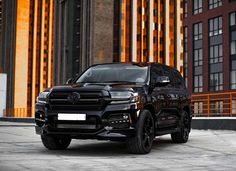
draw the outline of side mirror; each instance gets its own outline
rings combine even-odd
[[[66,83],[67,84],[72,84],[74,79],[73,78],[69,78]]]
[[[170,80],[168,76],[158,76],[156,80],[155,85],[164,86],[170,83]]]

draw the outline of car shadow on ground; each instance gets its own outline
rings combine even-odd
[[[60,151],[61,150],[52,151],[44,149],[42,152],[45,154],[45,153],[49,154],[67,156],[91,156],[96,157],[96,156],[100,157],[102,156],[106,157],[113,156],[126,156],[130,154],[131,155],[128,150],[125,142],[103,141],[94,141],[94,142],[89,140],[87,144],[86,145],[86,140],[82,140],[84,144],[81,144],[80,140],[73,140],[71,145],[70,145],[68,149]],[[161,138],[159,137],[154,140],[153,144],[152,151],[160,149],[164,150],[164,149],[170,147],[168,146],[174,145],[169,137]]]

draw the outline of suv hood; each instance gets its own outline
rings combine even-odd
[[[123,83],[80,83],[76,84],[68,85],[59,86],[55,86],[50,90],[54,92],[61,91],[71,91],[72,89],[75,91],[100,91],[104,90],[109,91],[114,91],[118,90],[123,91],[137,91],[137,89],[141,88],[146,84],[141,84]]]

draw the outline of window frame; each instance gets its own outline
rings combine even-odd
[[[215,17],[208,20],[208,28],[209,30],[208,29],[209,37],[211,37],[221,35],[223,34],[223,17],[221,16],[217,16],[219,17]]]
[[[208,0],[208,8],[209,10],[214,9],[223,5],[223,1],[221,0]],[[212,2],[212,3],[211,4],[211,2]]]

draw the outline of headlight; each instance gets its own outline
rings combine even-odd
[[[130,91],[114,91],[110,92],[112,102],[110,103],[114,104],[121,103],[138,102],[139,100],[139,98],[138,93],[128,92]]]
[[[37,103],[46,103],[47,98],[50,92],[43,92],[39,93],[39,97],[38,95],[36,102],[37,100]]]

